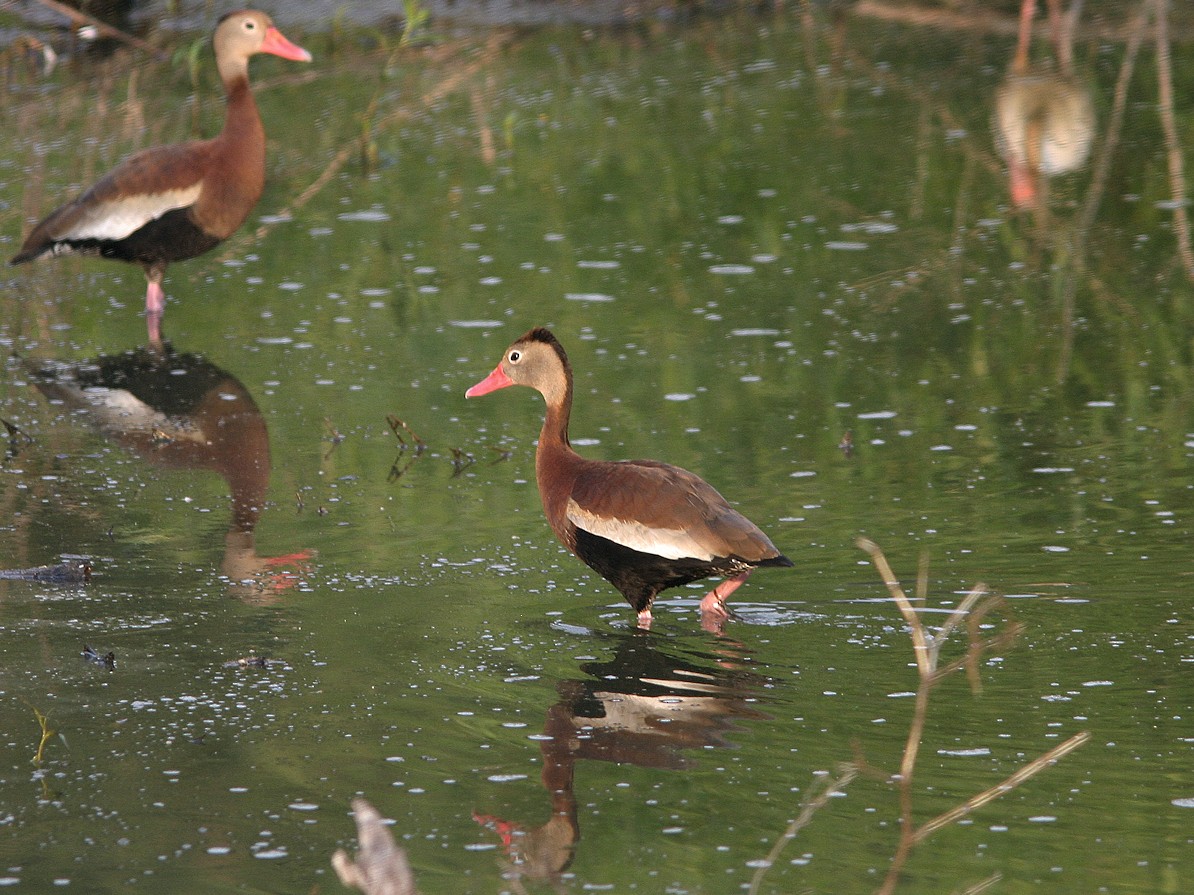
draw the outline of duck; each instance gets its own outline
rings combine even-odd
[[[757,526],[732,507],[721,494],[694,472],[655,460],[604,461],[582,457],[571,447],[568,430],[573,399],[573,371],[564,348],[549,328],[533,328],[508,347],[494,371],[466,391],[465,398],[478,397],[516,384],[538,390],[547,408],[536,451],[536,477],[545,516],[557,539],[572,553],[618,589],[637,614],[637,627],[650,629],[653,603],[660,591],[713,576],[724,577],[700,602],[701,627],[720,634],[729,615],[725,602],[758,567],[790,567],[794,565]]]
[[[16,265],[41,257],[72,253],[107,258],[141,265],[147,281],[146,302],[147,331],[151,344],[161,344],[160,325],[166,303],[162,280],[168,264],[199,256],[223,242],[241,226],[263,193],[265,174],[265,132],[248,82],[249,58],[262,52],[293,61],[310,62],[312,54],[283,36],[267,14],[251,9],[226,14],[217,23],[212,40],[218,72],[226,94],[226,113],[222,131],[213,138],[149,148],[127,158],[78,197],[57,208],[33,228],[10,263]]]
[[[1085,166],[1091,150],[1097,122],[1090,89],[1074,74],[1072,46],[1075,10],[1063,17],[1058,0],[1048,0],[1048,17],[1056,58],[1056,70],[1051,61],[1035,65],[1030,62],[1030,48],[1037,0],[1022,0],[1017,46],[1008,75],[996,92],[993,124],[996,148],[1007,164],[1009,192],[1014,206],[1019,209],[1041,209],[1045,203],[1044,193],[1049,178],[1073,172]]]

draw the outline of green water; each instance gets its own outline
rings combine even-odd
[[[177,437],[158,431],[134,444],[40,393],[27,363],[82,364],[134,350],[145,340],[140,272],[104,262],[61,259],[7,271],[0,339],[16,355],[0,380],[0,416],[21,429],[0,467],[0,567],[14,569],[90,554],[96,574],[88,586],[0,580],[0,883],[15,891],[338,892],[329,855],[356,842],[349,801],[364,794],[393,824],[424,892],[576,891],[709,892],[768,892],[877,891],[899,847],[901,805],[896,772],[912,720],[918,673],[907,629],[856,537],[878,541],[910,591],[924,556],[932,626],[979,581],[1003,596],[977,637],[1021,627],[1018,638],[980,656],[977,694],[958,673],[933,689],[910,791],[912,819],[919,825],[997,784],[1067,738],[1088,731],[1087,744],[913,849],[895,892],[958,893],[999,873],[995,892],[1187,892],[1194,884],[1194,622],[1189,561],[1194,390],[1190,334],[1191,285],[1179,262],[1151,43],[1142,49],[1094,223],[1075,241],[1092,187],[1091,169],[1053,179],[1047,215],[1014,212],[990,129],[992,98],[1014,50],[1010,38],[846,19],[840,25],[783,13],[607,33],[562,30],[451,41],[395,54],[343,33],[290,33],[317,56],[310,69],[267,58],[253,64],[270,145],[268,189],[251,224],[215,253],[170,269],[164,331],[175,355],[155,371],[166,392],[202,357],[212,412],[238,408],[228,436],[224,452],[187,463]],[[578,374],[572,438],[590,457],[659,457],[701,473],[769,534],[797,568],[759,571],[734,599],[737,616],[720,639],[699,629],[700,586],[665,593],[645,634],[614,590],[556,545],[538,507],[533,458],[543,402],[527,389],[464,401],[512,339],[535,324],[554,328]],[[0,109],[0,230],[10,255],[32,219],[135,148],[217,128],[222,105],[208,64],[194,89],[184,68],[118,58],[60,68],[46,82],[13,70]],[[1125,45],[1089,37],[1075,51],[1098,118],[1093,158],[1104,140]],[[768,869],[761,862],[823,781],[851,759],[870,767],[813,815]],[[1188,42],[1174,45],[1178,96],[1194,68]],[[943,648],[943,664],[965,654],[966,626]],[[84,644],[117,658],[113,671],[81,657]],[[473,814],[507,821],[511,849]],[[227,666],[245,655],[278,660],[263,667]],[[40,711],[51,730],[38,759]]]

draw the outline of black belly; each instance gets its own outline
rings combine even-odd
[[[755,564],[733,557],[716,559],[708,561],[689,558],[670,559],[632,549],[578,528],[576,532],[576,555],[620,591],[637,612],[649,607],[659,591],[712,576],[737,574],[756,565],[767,565],[772,561]]]
[[[122,240],[95,239],[81,240],[65,240],[76,252],[99,255],[106,258],[147,265],[186,260],[207,252],[223,241],[202,230],[190,219],[187,208],[172,210],[146,224]]]

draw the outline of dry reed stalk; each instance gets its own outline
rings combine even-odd
[[[1191,232],[1188,214],[1183,155],[1173,111],[1174,99],[1170,37],[1168,23],[1168,0],[1154,0],[1156,25],[1155,34],[1156,43],[1159,111],[1164,133],[1174,217],[1174,226],[1179,256],[1188,278],[1194,281],[1194,252],[1191,247]]]
[[[981,895],[989,890],[995,885],[1002,880],[1002,874],[998,872],[994,872],[989,877],[962,890],[956,890],[955,895]]]
[[[857,542],[858,546],[869,554],[897,606],[910,628],[918,670],[922,678],[930,675],[932,671],[925,631],[917,613],[900,585],[881,550],[874,542],[861,537]]]
[[[802,801],[800,812],[776,842],[752,878],[749,890],[750,895],[757,895],[764,876],[777,859],[783,850],[813,818],[815,814],[832,798],[844,790],[860,771],[857,765],[845,764],[840,768],[836,777],[829,777],[822,788]]]
[[[360,135],[355,135],[344,143],[313,182],[296,197],[272,215],[270,220],[257,227],[247,241],[254,243],[264,238],[278,221],[289,219],[323,189],[343,168],[360,149]],[[459,69],[453,71],[420,98],[419,105],[427,108],[461,87],[465,83],[490,66],[494,56],[513,38],[509,34],[499,33],[492,36],[476,59]],[[410,119],[412,113],[409,108],[398,108],[383,116],[371,125],[372,132]],[[224,253],[219,260],[224,261],[237,253],[231,250]],[[247,240],[243,237],[234,241],[239,245]]]
[[[1056,381],[1061,382],[1068,376],[1073,346],[1076,291],[1078,278],[1085,276],[1089,235],[1104,193],[1122,129],[1128,90],[1137,57],[1151,13],[1149,4],[1142,4],[1132,22],[1125,45],[1124,58],[1116,83],[1111,112],[1103,141],[1096,151],[1092,167],[1091,183],[1074,227],[1069,250],[1070,261],[1067,277],[1062,289],[1062,344],[1058,354]]]
[[[56,0],[36,0],[43,6],[69,19],[75,27],[88,26],[94,28],[101,36],[122,42],[143,51],[160,61],[164,61],[169,58],[163,51],[141,39],[120,30],[90,15]]]
[[[1030,779],[1088,741],[1089,732],[1081,732],[1023,766],[1000,783],[973,796],[957,806],[919,825],[914,823],[912,784],[928,711],[930,693],[936,684],[957,670],[965,668],[974,688],[978,687],[978,659],[986,653],[1009,644],[1022,628],[1012,622],[1005,630],[982,640],[978,635],[981,620],[995,603],[986,587],[979,584],[960,602],[934,634],[927,631],[905,594],[880,548],[872,540],[860,538],[857,545],[868,553],[894,601],[907,622],[916,654],[919,681],[914,708],[896,782],[900,801],[900,840],[884,880],[876,895],[892,895],[902,870],[914,848],[938,830],[962,818]],[[969,639],[966,655],[939,669],[940,647],[965,619],[968,625]],[[984,891],[997,881],[998,874],[964,891],[971,894]]]
[[[1077,734],[1023,766],[1000,783],[971,797],[963,803],[926,822],[916,829],[913,835],[914,844],[918,844],[940,829],[962,818],[1015,788],[1089,741],[1091,735],[1087,730]]]

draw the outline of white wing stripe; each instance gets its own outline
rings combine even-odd
[[[55,239],[83,240],[88,239],[115,240],[124,239],[149,222],[174,209],[189,206],[197,200],[203,186],[199,182],[191,187],[150,194],[127,196],[88,209],[68,230],[53,235]]]
[[[673,560],[687,558],[708,561],[715,558],[713,554],[701,547],[684,530],[656,528],[638,522],[600,517],[583,509],[573,500],[568,501],[567,516],[570,521],[579,528],[634,550]]]

